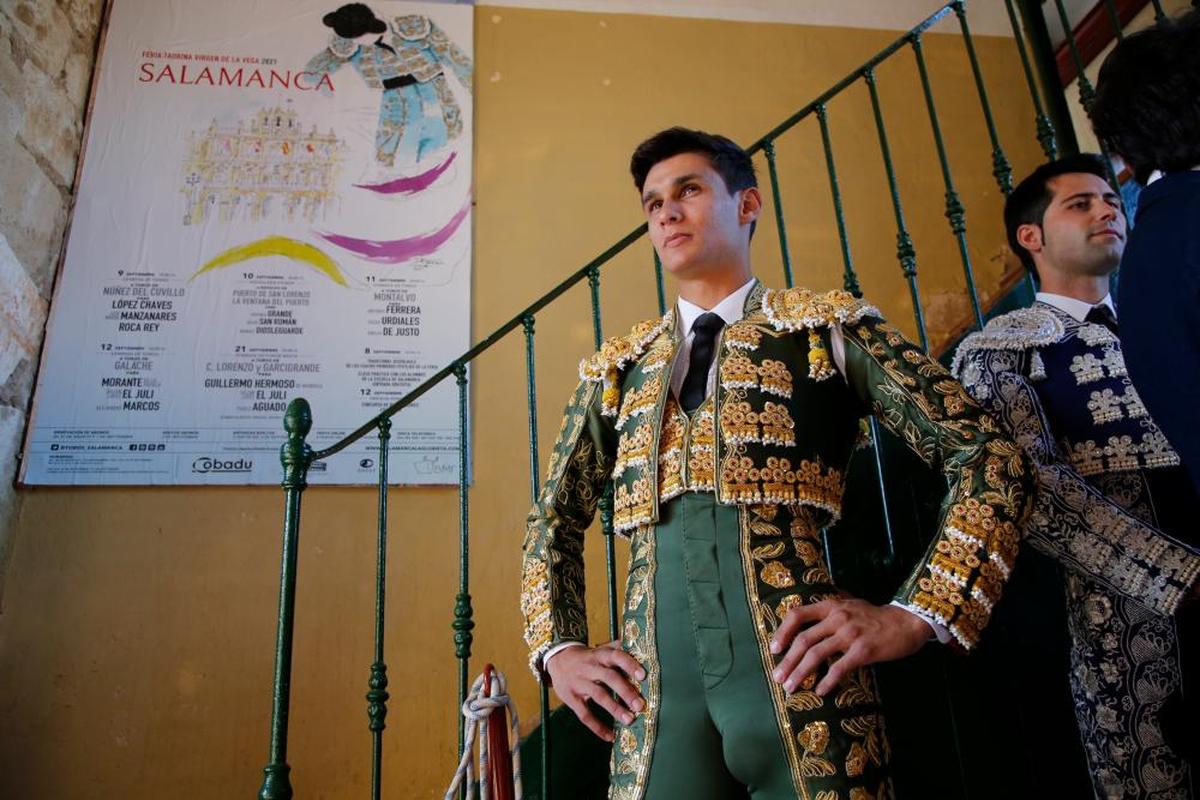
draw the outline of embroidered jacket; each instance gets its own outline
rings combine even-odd
[[[1163,531],[1164,522],[1184,525],[1177,530],[1188,532],[1197,499],[1175,453],[1148,415],[1128,377],[1118,337],[1103,326],[1080,322],[1054,306],[1042,303],[993,319],[983,331],[966,338],[955,357],[954,370],[971,393],[996,414],[1035,461],[1040,491],[1023,536],[1034,546],[1066,566],[1067,621],[1072,643],[1069,675],[1080,732],[1097,797],[1189,797],[1190,766],[1163,730],[1164,704],[1178,702],[1182,668],[1174,614],[1200,574],[1200,551]]]
[[[1160,614],[1173,614],[1200,573],[1200,553],[1127,510],[1131,502],[1118,503],[1105,490],[1106,477],[1177,467],[1178,457],[1150,418],[1128,378],[1118,338],[1102,325],[1081,323],[1055,307],[1040,303],[993,319],[984,330],[968,337],[958,349],[952,368],[969,392],[1003,421],[1037,465],[1040,492],[1025,535],[1030,543],[1077,573]]]
[[[567,406],[541,495],[529,516],[524,550],[522,608],[534,671],[540,675],[541,655],[562,641],[588,642],[584,597],[583,536],[610,477],[614,486],[614,530],[627,536],[657,521],[661,504],[684,491],[712,491],[723,505],[807,507],[824,527],[840,517],[845,471],[857,437],[859,417],[872,412],[931,466],[940,467],[951,481],[939,529],[922,563],[898,591],[897,600],[915,613],[944,625],[964,648],[974,645],[1015,559],[1019,524],[1027,512],[1033,480],[1022,453],[940,365],[882,320],[877,310],[845,292],[816,293],[803,289],[765,292],[758,286],[747,299],[745,318],[721,331],[717,347],[718,379],[714,394],[689,421],[669,395],[669,372],[680,342],[672,314],[636,325],[628,335],[608,340],[598,353],[581,363],[581,381]],[[846,381],[839,378],[830,360],[830,326],[842,325],[846,347]],[[691,442],[689,453],[679,450],[685,438]]]

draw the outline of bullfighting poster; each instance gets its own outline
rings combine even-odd
[[[320,0],[112,0],[98,66],[75,207],[55,295],[22,465],[25,484],[277,484],[283,415],[289,399],[304,396],[314,411],[310,445],[319,450],[354,429],[468,348],[470,315],[473,25],[471,7],[385,0],[346,4]],[[396,484],[453,483],[458,476],[457,387],[450,380],[399,414],[391,434],[389,472]],[[354,484],[375,481],[379,442],[372,436],[309,473],[310,483]]]

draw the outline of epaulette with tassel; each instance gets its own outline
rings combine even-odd
[[[836,374],[831,358],[820,337],[817,329],[838,324],[853,324],[865,316],[881,316],[877,308],[843,290],[836,290],[820,293],[805,288],[793,288],[784,290],[768,290],[764,295],[762,307],[769,322],[779,331],[807,331],[809,340],[809,377],[815,380],[824,380]]]
[[[952,362],[951,373],[959,376],[964,360],[976,350],[999,350],[1022,351],[1057,343],[1066,334],[1063,322],[1052,312],[1036,306],[1017,310],[992,318],[983,329],[966,337],[957,349]],[[1035,349],[1031,359],[1030,378],[1036,380],[1044,378],[1045,373],[1040,356]]]
[[[627,335],[608,338],[598,351],[590,357],[581,361],[579,371],[582,380],[603,383],[602,400],[602,414],[616,417],[620,403],[620,372],[629,364],[641,356],[655,339],[669,328],[673,318],[673,311],[668,311],[662,318],[637,323]]]

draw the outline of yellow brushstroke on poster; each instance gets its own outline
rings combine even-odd
[[[204,273],[251,259],[272,256],[280,256],[309,265],[343,287],[349,285],[337,263],[317,247],[282,236],[271,236],[240,246],[228,250],[209,261],[190,277],[189,282]]]

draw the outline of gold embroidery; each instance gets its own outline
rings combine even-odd
[[[643,373],[647,374],[651,374],[660,370],[665,366],[669,364],[675,351],[673,342],[669,340],[662,344],[657,344],[652,347],[646,356],[641,362],[640,366]]]
[[[686,458],[687,470],[686,483],[687,489],[695,491],[712,491],[715,487],[715,456],[714,452],[715,434],[715,419],[712,411],[713,401],[709,397],[696,413],[691,424],[691,434],[686,444]]]
[[[877,704],[879,700],[871,683],[870,672],[867,668],[860,668],[850,672],[843,680],[842,686],[835,699],[835,705],[839,708],[850,708],[856,706],[870,704]]]
[[[809,350],[808,354],[809,370],[809,377],[816,381],[826,380],[836,374],[831,358],[820,337],[815,329],[810,329],[808,333]]]
[[[795,586],[796,582],[790,571],[781,563],[777,561],[770,561],[765,563],[760,573],[761,580],[771,586],[778,589],[789,588]]]
[[[757,416],[762,426],[761,441],[765,444],[776,444],[784,446],[794,446],[796,442],[794,431],[795,425],[785,405],[767,401],[762,412]]]
[[[841,472],[833,467],[823,468],[820,464],[803,460],[794,469],[789,459],[769,456],[764,467],[756,468],[752,459],[738,454],[732,447],[721,465],[721,496],[724,501],[743,504],[766,503],[797,504],[809,505],[827,511],[835,521],[840,514],[843,481]]]
[[[856,778],[862,775],[866,765],[867,758],[866,751],[859,742],[853,742],[849,748],[845,762],[845,768],[847,776],[851,778]]]
[[[743,322],[733,324],[726,329],[723,336],[724,343],[727,348],[753,351],[760,345],[762,332],[752,325]]]
[[[761,596],[752,545],[752,520],[771,522],[777,517],[778,509],[760,506],[754,507],[740,506],[739,511],[739,545],[746,598],[752,617],[758,621],[756,635],[762,668],[767,675],[775,666],[775,658],[770,652],[767,640],[774,632],[786,604],[790,607],[792,602],[786,596],[775,609],[764,603]],[[781,685],[772,681],[767,681],[777,724],[781,733],[787,759],[797,797],[804,797],[808,795],[800,776],[801,758],[789,711],[814,709],[822,706],[824,701],[812,691],[813,683],[807,679],[795,694],[785,694]],[[808,676],[815,680],[815,675]]]
[[[626,531],[651,521],[653,508],[653,498],[648,476],[635,479],[629,486],[622,484],[617,485],[614,494],[614,530],[618,532]]]
[[[723,441],[727,443],[760,442],[761,434],[758,425],[758,414],[753,411],[749,403],[744,401],[734,401],[732,399],[724,404],[721,410],[721,430]]]
[[[823,721],[814,721],[807,724],[797,736],[798,741],[805,750],[819,756],[824,753],[829,741],[829,728],[827,723]]]
[[[880,316],[878,309],[856,298],[848,292],[840,290],[819,293],[803,288],[792,288],[781,291],[768,290],[763,297],[762,309],[767,318],[776,329],[793,331],[830,326],[836,323],[847,324],[857,323],[864,315]]]
[[[788,594],[775,606],[776,613],[781,620],[793,609],[803,605],[803,600],[801,596],[797,594]]]
[[[760,381],[760,389],[765,393],[773,394],[786,399],[790,399],[792,395],[793,376],[791,372],[782,361],[771,359],[764,359],[757,369]]]
[[[962,414],[965,409],[969,407],[975,409],[976,405],[957,381],[950,379],[939,381],[933,385],[934,391],[941,395],[943,404],[949,417],[954,417]]]
[[[620,410],[616,423],[617,429],[622,429],[630,419],[640,416],[652,410],[656,407],[663,385],[662,377],[655,375],[650,378],[640,387],[629,392],[621,403]]]
[[[522,574],[521,610],[525,621],[524,639],[531,652],[531,665],[536,672],[542,656],[551,644],[553,631],[551,618],[552,610],[548,563],[543,559],[527,557],[523,559]]]
[[[653,526],[646,525],[638,528],[632,537],[630,571],[627,583],[626,621],[623,630],[622,647],[646,669],[646,679],[638,686],[647,704],[630,725],[615,724],[617,740],[610,761],[611,786],[610,797],[619,800],[639,800],[643,797],[657,731],[660,690],[660,667],[656,649],[654,585],[656,569]]]
[[[720,375],[721,385],[725,388],[756,388],[758,384],[758,369],[752,360],[741,352],[733,351],[723,359],[720,368]]]
[[[620,402],[620,371],[644,353],[649,345],[669,328],[673,319],[673,311],[668,311],[661,319],[638,322],[627,335],[610,338],[603,343],[599,351],[580,362],[579,373],[582,380],[601,383],[604,387],[601,408],[604,416],[615,416]]]
[[[651,446],[654,426],[646,419],[631,432],[622,432],[618,444],[618,451],[611,478],[616,481],[628,468],[643,466],[648,462]]]

